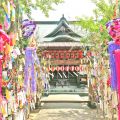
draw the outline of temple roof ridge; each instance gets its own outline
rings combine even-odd
[[[58,23],[57,27],[50,33],[46,36],[44,37],[46,38],[51,37],[55,37],[59,35],[68,35],[72,37],[82,37],[76,33],[69,27],[69,23],[68,22],[64,16],[65,15],[63,15]]]

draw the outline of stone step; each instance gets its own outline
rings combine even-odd
[[[83,97],[78,95],[68,94],[70,95],[64,94],[60,94],[62,95],[50,95],[47,97],[45,97],[41,98],[41,102],[46,103],[83,103],[87,102],[88,104],[89,100],[89,97],[87,96],[88,97]]]
[[[46,103],[88,103],[90,101],[88,100],[82,100],[84,101],[80,100],[41,100],[41,102]]]
[[[76,94],[80,96],[88,96],[88,92],[83,92],[85,93],[81,92],[83,93],[79,92],[44,92],[45,97],[46,95],[50,95],[61,94],[74,94],[75,95]]]

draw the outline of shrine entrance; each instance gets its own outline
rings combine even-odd
[[[90,61],[89,61],[88,57],[90,57],[91,53],[89,50],[90,45],[87,44],[87,45],[80,43],[80,41],[81,35],[80,35],[76,33],[71,29],[67,20],[63,16],[57,24],[57,27],[51,32],[45,36],[44,37],[44,41],[39,44],[41,52],[40,51],[41,54],[40,59],[43,59],[48,62],[47,63],[45,67],[47,70],[49,74],[49,86],[50,84],[49,92],[50,94],[73,93],[71,94],[78,93],[88,93],[87,81],[88,81],[87,75],[88,67]]]
[[[60,86],[64,87],[65,86],[79,86],[81,84],[85,84],[86,86],[87,82],[87,75],[86,74],[82,75],[78,72],[76,71],[59,71],[55,70],[54,72],[50,71],[50,75],[51,73],[50,78],[50,85],[55,87]]]
[[[59,71],[55,70],[54,72],[50,71],[50,83],[49,81],[50,85],[50,91],[48,92],[53,93],[80,93],[81,88],[87,88],[87,76],[86,74],[82,75],[78,72],[76,71]]]

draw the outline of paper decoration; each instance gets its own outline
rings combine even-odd
[[[2,75],[4,79],[7,77],[7,71],[2,71]]]
[[[53,50],[51,51],[43,51],[42,53],[42,57],[49,59],[49,58],[54,59],[54,58],[59,59],[79,59],[83,58],[83,51],[81,50],[76,50],[68,51],[64,50],[60,51]],[[92,56],[92,53],[89,51],[87,54],[89,57]]]
[[[0,58],[0,97],[2,94],[2,60]]]
[[[23,37],[28,38],[34,33],[36,26],[36,24],[34,22],[27,19],[25,20],[23,20],[22,23],[22,31]]]
[[[24,74],[25,78],[24,76],[25,80],[24,78],[25,91],[27,91],[28,83],[30,79],[30,81],[31,91],[34,92],[36,91],[36,83],[34,71],[34,56],[35,52],[36,52],[34,48],[28,48],[30,47],[26,48],[25,53],[25,64],[26,62],[25,67],[25,76]]]
[[[106,26],[108,30],[108,32],[111,37],[114,41],[120,41],[119,39],[120,37],[120,18],[115,18],[117,19],[114,19],[107,23]]]
[[[15,9],[16,8],[12,7],[12,16],[11,21],[15,22]]]
[[[12,69],[12,61],[9,62],[9,67],[7,68]]]
[[[5,11],[5,18],[4,25],[6,30],[8,30],[10,26],[10,16],[11,12],[10,7],[10,3],[11,2],[7,1],[7,6],[5,2],[2,3],[2,5]]]
[[[115,56],[116,68],[117,78],[117,82],[118,96],[118,100],[120,101],[120,50],[115,50]],[[120,120],[120,103],[118,105],[118,120]]]
[[[108,49],[110,56],[110,62],[111,76],[111,86],[113,90],[116,90],[117,88],[117,82],[116,69],[116,65],[114,55],[114,51],[118,49],[120,49],[120,45],[115,44],[114,41],[111,41],[109,44]]]
[[[8,101],[10,98],[10,93],[7,89],[6,92],[6,97]]]
[[[9,44],[10,43],[10,39],[8,35],[2,30],[2,25],[0,25],[0,41],[3,41],[5,43],[3,44],[4,46],[6,42],[7,43]]]
[[[11,47],[8,43],[7,45],[6,43],[5,52],[6,55],[10,53],[11,49]]]

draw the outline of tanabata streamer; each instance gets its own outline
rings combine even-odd
[[[117,81],[118,85],[117,83],[118,93],[118,102],[119,100],[118,109],[118,120],[120,120],[120,50],[115,50],[115,55],[116,69],[117,77]]]
[[[115,61],[114,52],[115,50],[120,49],[120,45],[114,43],[116,42],[112,41],[109,43],[108,49],[110,56],[110,62],[111,76],[111,88],[114,90],[118,89],[117,88],[117,82],[116,69],[116,65]]]
[[[35,49],[31,51],[33,52],[32,57],[31,63],[32,61],[32,65],[31,68],[32,66],[31,73],[32,77],[31,84],[31,91],[34,92],[36,91],[36,84],[35,75],[34,71],[35,73],[34,68],[34,63],[35,59],[34,61],[35,57],[34,59],[35,52]]]
[[[30,72],[31,78],[31,84],[30,82],[31,87],[31,91],[34,92],[36,91],[36,84],[34,72],[34,57],[35,49],[33,48],[28,48],[30,47],[26,48],[25,53],[25,64],[26,62],[25,67],[25,78],[24,82],[25,86],[25,91],[27,91],[28,84],[30,79],[29,78],[29,70],[28,72],[30,66],[31,70]]]
[[[3,45],[6,45],[4,44],[9,43],[10,45],[10,39],[8,35],[2,30],[2,26],[0,24],[0,41],[3,41]]]
[[[8,45],[10,42],[10,40],[7,34],[2,30],[2,26],[0,24],[0,46],[2,49],[0,49],[0,52],[4,52],[2,51],[7,42]],[[3,56],[2,54],[0,57],[0,96],[2,93],[1,89],[2,85],[2,66],[3,68],[2,64]]]
[[[2,93],[2,58],[0,58],[0,97]]]
[[[28,80],[29,74],[28,70],[31,60],[32,51],[26,49],[25,52],[25,72],[24,73],[25,75],[24,79],[25,91],[27,91],[28,85]]]

